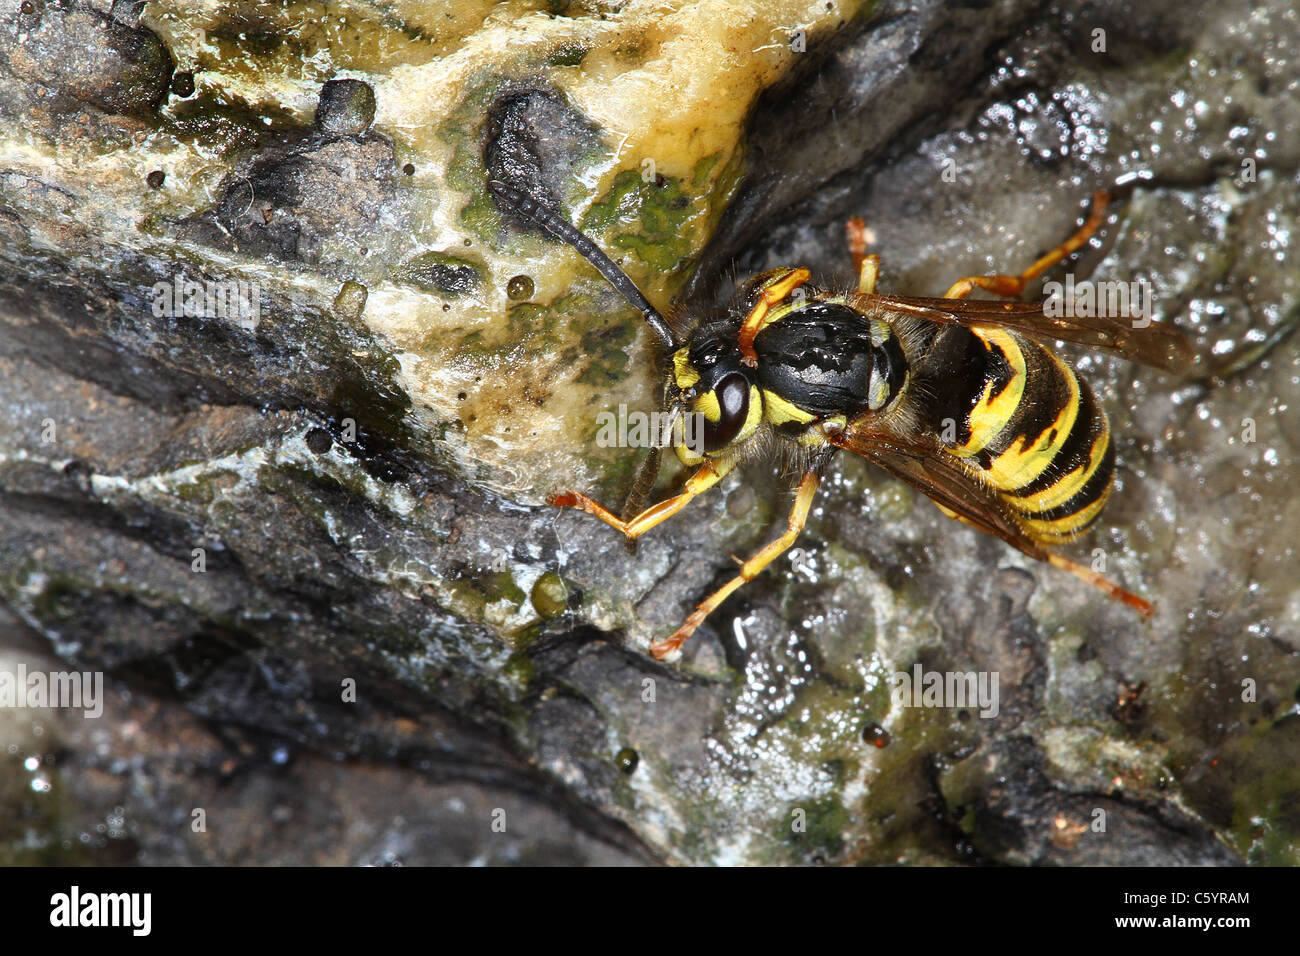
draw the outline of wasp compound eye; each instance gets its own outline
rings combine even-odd
[[[748,417],[750,392],[749,382],[743,374],[733,372],[723,377],[712,392],[718,407],[718,418],[714,422],[706,414],[703,429],[704,448],[708,452],[715,452],[729,445],[741,431]]]

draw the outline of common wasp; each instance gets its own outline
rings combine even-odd
[[[703,415],[703,443],[675,442],[678,459],[694,469],[680,493],[622,518],[576,490],[550,495],[550,504],[581,509],[634,540],[675,514],[746,460],[776,451],[786,454],[800,477],[785,532],[743,563],[738,574],[698,605],[674,634],[650,646],[659,659],[678,649],[712,611],[792,545],[805,525],[823,472],[838,449],[858,454],[924,493],[946,514],[1003,540],[1031,557],[1069,571],[1147,617],[1155,611],[1147,601],[1054,550],[1094,525],[1112,490],[1115,452],[1106,415],[1089,387],[1048,345],[1055,339],[1108,350],[1167,371],[1188,372],[1197,360],[1183,334],[1168,324],[1121,315],[1050,316],[1042,303],[968,299],[975,288],[1012,300],[1035,278],[1082,247],[1103,223],[1110,194],[1098,190],[1085,225],[1018,275],[971,276],[956,281],[941,298],[905,297],[875,292],[880,257],[866,253],[865,226],[855,218],[846,229],[858,285],[848,292],[813,287],[808,268],[776,268],[743,281],[720,316],[663,316],[610,257],[547,204],[495,180],[488,187],[501,203],[575,248],[640,312],[667,352],[664,400],[671,411]]]

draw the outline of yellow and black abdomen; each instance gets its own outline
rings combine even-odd
[[[1047,348],[1006,328],[945,326],[937,335],[925,363],[926,416],[943,446],[981,475],[1029,535],[1047,546],[1075,537],[1095,522],[1110,492],[1115,459],[1107,419],[1086,383]]]

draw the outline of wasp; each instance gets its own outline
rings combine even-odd
[[[765,270],[740,284],[724,312],[663,316],[609,256],[547,204],[495,180],[488,187],[501,203],[577,250],[640,312],[665,349],[665,402],[671,410],[703,416],[702,442],[674,441],[680,461],[694,470],[678,494],[622,518],[576,490],[552,494],[550,504],[583,510],[634,540],[678,513],[742,462],[775,450],[785,453],[799,479],[785,532],[744,562],[738,574],[699,604],[675,633],[650,647],[657,659],[676,651],[714,609],[790,547],[803,530],[826,466],[839,450],[858,454],[930,497],[945,514],[1001,539],[1025,554],[1074,574],[1148,618],[1152,604],[1056,551],[1095,524],[1111,492],[1116,455],[1106,414],[1086,382],[1060,359],[1049,343],[1058,340],[1104,349],[1167,371],[1187,372],[1197,360],[1181,331],[1148,318],[1049,315],[1043,303],[968,299],[976,288],[1011,301],[1034,279],[1084,246],[1103,223],[1110,194],[1099,189],[1083,227],[1020,273],[962,277],[941,297],[908,297],[876,293],[880,257],[866,253],[866,229],[860,218],[849,221],[846,231],[857,284],[848,292],[814,287],[807,267]]]

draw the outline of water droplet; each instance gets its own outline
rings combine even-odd
[[[535,291],[534,281],[528,275],[516,275],[507,282],[507,295],[513,301],[526,301],[532,298]]]
[[[620,750],[615,756],[615,761],[620,771],[626,775],[630,775],[634,773],[639,763],[639,754],[634,748],[628,747]]]
[[[863,740],[881,749],[888,747],[892,739],[889,733],[882,727],[878,724],[873,722],[865,725],[862,732]]]

